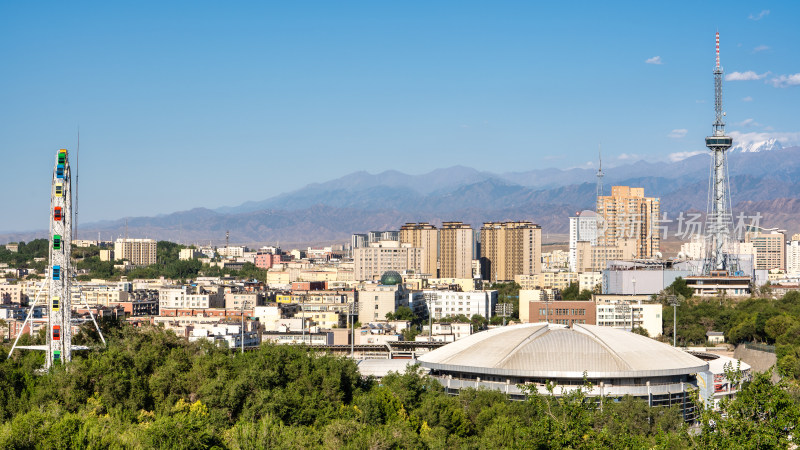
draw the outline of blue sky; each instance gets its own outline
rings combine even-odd
[[[636,160],[666,160],[702,150],[713,119],[714,31],[721,32],[722,66],[735,79],[724,83],[728,130],[741,140],[775,137],[788,145],[800,143],[800,127],[796,112],[800,97],[800,5],[792,2],[648,2],[421,2],[203,2],[7,2],[0,2],[0,150],[2,157],[0,232],[46,229],[51,169],[58,147],[74,152],[80,127],[80,223],[131,216],[154,215],[203,206],[211,208],[257,200],[359,170],[375,173],[392,169],[414,174],[459,164],[495,172],[586,166],[595,160],[599,143],[609,165]]]

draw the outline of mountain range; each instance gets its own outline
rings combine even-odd
[[[596,194],[596,169],[578,168],[561,170],[552,168],[497,174],[457,165],[417,176],[391,170],[376,174],[357,172],[323,183],[312,183],[300,189],[259,201],[250,201],[234,206],[211,209],[200,208],[152,217],[137,217],[81,225],[81,236],[121,236],[127,230],[128,236],[187,242],[224,243],[225,231],[230,230],[231,242],[251,244],[277,243],[317,243],[349,240],[350,234],[376,230],[397,229],[407,221],[426,221],[437,225],[444,221],[459,220],[479,228],[484,221],[529,220],[542,225],[544,233],[561,234],[568,232],[568,217],[578,211],[593,208]],[[734,213],[760,214],[762,226],[786,228],[789,232],[800,232],[800,147],[781,148],[777,141],[731,151],[728,156],[731,193]],[[604,193],[608,194],[612,185],[642,186],[647,196],[660,197],[662,213],[672,220],[681,212],[706,210],[710,159],[707,153],[672,162],[637,162],[604,170]],[[46,231],[0,235],[0,243],[46,236]]]

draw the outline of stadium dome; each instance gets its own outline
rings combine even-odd
[[[379,284],[384,285],[397,285],[402,283],[402,276],[398,272],[394,271],[386,271],[381,277]]]
[[[585,379],[593,385],[586,395],[604,397],[618,397],[629,395],[646,399],[653,406],[681,404],[687,417],[693,416],[695,410],[687,392],[696,387],[696,373],[709,370],[706,362],[688,353],[640,335],[608,327],[575,324],[570,328],[564,325],[536,323],[495,328],[461,339],[421,356],[418,361],[453,394],[464,388],[486,388],[503,390],[513,398],[525,398],[527,389],[545,393],[547,383],[555,384],[554,395],[561,395],[582,385]]]
[[[708,367],[705,362],[683,351],[640,335],[608,327],[575,324],[572,329],[562,325],[536,323],[497,328],[472,335],[431,352],[419,358],[423,365],[432,369],[465,370],[475,373],[529,377],[583,377],[584,371],[589,378],[604,377],[631,377],[693,374]]]

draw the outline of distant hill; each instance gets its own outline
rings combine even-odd
[[[317,242],[349,239],[349,234],[374,230],[398,229],[406,221],[426,221],[436,224],[451,220],[461,220],[477,228],[485,221],[512,220],[530,220],[540,224],[547,233],[567,233],[568,217],[577,211],[594,208],[596,190],[594,169],[543,169],[495,174],[461,166],[456,166],[418,175],[409,175],[394,171],[373,174],[358,172],[327,182],[310,184],[300,189],[270,198],[212,210],[201,208],[153,217],[127,218],[128,235],[185,242],[223,242],[226,229],[231,231],[231,241],[240,243]],[[757,151],[739,151],[729,154],[729,168],[734,212],[761,213],[765,225],[783,227],[794,233],[800,229],[800,147]],[[674,218],[682,211],[705,211],[708,193],[709,155],[701,154],[677,162],[657,163],[638,162],[608,169],[604,181],[606,194],[612,185],[644,186],[646,195],[660,197],[663,211]],[[82,225],[81,231],[84,236],[118,236],[124,233],[125,219]],[[46,231],[0,235],[0,243],[46,236]]]

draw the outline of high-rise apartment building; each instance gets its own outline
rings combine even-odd
[[[785,252],[786,248],[785,241],[785,234],[779,231],[772,230],[768,233],[761,231],[753,231],[745,233],[745,242],[751,242],[755,251],[755,269],[771,270],[776,269],[785,270]]]
[[[474,231],[470,225],[459,222],[443,222],[439,238],[439,278],[472,278],[472,265],[474,241]]]
[[[369,280],[378,278],[387,271],[422,273],[423,252],[422,248],[412,247],[408,244],[401,244],[397,241],[380,241],[367,247],[353,249],[354,275],[356,280]]]
[[[786,273],[795,275],[800,273],[800,235],[795,234],[793,237],[792,241],[786,244]]]
[[[352,234],[351,239],[351,249],[366,247],[368,244],[368,234],[362,234],[356,233],[358,234]]]
[[[118,260],[126,260],[135,266],[146,266],[156,264],[157,260],[157,244],[155,240],[149,239],[123,239],[121,238],[116,240],[114,248],[114,257]]]
[[[609,247],[616,247],[621,240],[633,238],[636,242],[636,249],[635,258],[645,259],[656,257],[660,250],[659,228],[660,198],[644,197],[644,188],[633,188],[626,186],[613,186],[611,196],[599,196],[597,203],[598,213],[602,218],[604,222],[599,225],[597,240],[597,245]]]
[[[576,217],[570,217],[569,240],[569,269],[574,272],[577,271],[577,252],[578,242],[589,242],[592,246],[597,245],[598,223],[598,216],[595,212],[589,211],[584,211],[576,214]]]
[[[419,223],[407,223],[400,228],[399,237],[401,244],[409,244],[413,247],[418,247],[423,249],[423,256],[422,273],[427,274],[434,278],[438,276],[437,269],[439,237],[439,230],[434,226],[424,222]]]
[[[525,221],[517,222],[488,222],[483,224],[480,237],[481,249],[481,270],[483,279],[493,281],[509,281],[514,280],[515,275],[529,275],[541,272],[541,226]]]

